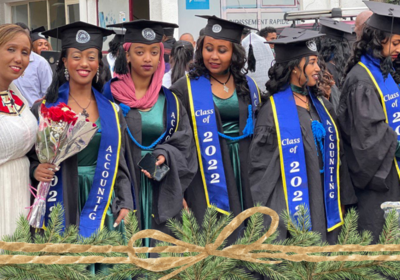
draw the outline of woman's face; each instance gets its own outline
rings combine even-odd
[[[396,59],[400,52],[400,35],[395,34],[390,38],[389,38],[382,42],[382,48],[383,46],[382,54],[384,57],[388,57],[391,56],[393,62]]]
[[[73,48],[69,48],[67,51],[67,57],[63,59],[64,65],[68,70],[70,78],[69,80],[78,84],[81,85],[91,84],[93,80],[97,73],[99,66],[99,50],[95,48],[90,48],[83,51]]]
[[[318,65],[318,57],[316,56],[309,56],[308,59],[309,59],[308,63],[305,68],[304,67],[306,62],[306,57],[303,57],[301,61],[300,62],[299,66],[296,66],[292,72],[292,77],[293,77],[295,82],[296,82],[300,85],[298,86],[302,86],[305,84],[310,87],[316,85],[319,78],[320,67]],[[308,80],[307,82],[307,78],[308,76]]]
[[[7,87],[14,80],[20,77],[25,70],[29,64],[29,59],[31,50],[31,46],[30,41],[28,37],[25,33],[20,32],[15,35],[12,39],[4,44],[0,48],[0,72],[0,79],[1,85]]]
[[[140,77],[147,78],[152,76],[156,71],[160,62],[160,58],[161,50],[160,43],[156,43],[148,45],[140,43],[132,43],[131,47],[126,53],[127,62],[131,64],[131,73]]]
[[[205,66],[211,74],[220,74],[228,69],[231,63],[232,56],[233,50],[232,43],[228,41],[224,40],[218,40],[208,36],[205,36],[204,43],[202,51],[203,61]]]
[[[45,39],[40,39],[33,42],[33,51],[38,54],[40,55],[42,51],[46,51],[49,50],[49,42]]]

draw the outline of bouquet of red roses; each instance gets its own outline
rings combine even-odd
[[[49,163],[58,166],[66,159],[78,153],[87,146],[97,131],[97,126],[89,121],[84,115],[78,115],[68,106],[64,103],[60,103],[59,105],[47,108],[43,103],[39,110],[39,127],[35,147],[36,153],[40,163]],[[37,194],[34,201],[27,218],[30,225],[36,228],[42,228],[44,219],[46,212],[46,200],[50,187],[50,183],[44,182],[40,182],[37,189]]]

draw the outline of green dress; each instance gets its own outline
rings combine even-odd
[[[223,131],[224,134],[231,137],[235,137],[239,136],[240,132],[239,125],[239,103],[237,94],[236,89],[232,96],[226,99],[222,99],[214,95],[213,96],[213,100],[219,111],[222,123]],[[241,210],[244,211],[244,207],[242,185],[240,168],[239,145],[239,141],[226,140],[229,148],[229,153],[232,164],[233,170],[240,199]]]
[[[164,116],[165,94],[160,93],[157,101],[155,105],[148,111],[139,111],[141,115],[142,123],[142,146],[149,146],[153,143],[163,134],[164,130]],[[152,208],[153,198],[152,179],[147,178],[142,172],[141,175],[141,185],[140,189],[141,209],[141,220],[143,229],[151,229],[152,221]],[[154,150],[142,150],[141,155],[143,157],[148,153],[150,153]],[[144,240],[146,248],[150,246],[150,239],[147,238]]]
[[[79,192],[79,214],[80,214],[89,196],[90,191],[92,186],[96,168],[97,162],[98,153],[100,145],[101,139],[101,133],[97,132],[90,142],[87,147],[78,154],[78,170]],[[117,230],[124,234],[125,232],[125,228],[122,221],[118,227],[114,228],[113,225],[115,221],[110,205],[107,211],[105,219],[104,226],[109,230]],[[103,264],[93,264],[89,266],[89,270],[94,274],[97,270],[106,270],[111,265]],[[101,129],[100,117],[95,123],[99,128],[100,131]],[[111,204],[116,194],[113,192],[111,202]]]

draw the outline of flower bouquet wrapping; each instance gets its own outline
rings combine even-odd
[[[83,115],[78,115],[74,112],[64,103],[60,103],[59,105],[47,108],[43,103],[39,109],[39,127],[35,147],[36,153],[40,163],[49,163],[58,166],[66,159],[80,152],[88,145],[98,129],[96,125],[92,123]],[[51,184],[50,182],[40,182],[37,188],[37,193],[33,204],[30,208],[30,211],[27,218],[31,226],[37,228],[42,228],[44,219],[46,212],[46,200]]]

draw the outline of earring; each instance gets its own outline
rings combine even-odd
[[[65,76],[65,78],[68,82],[69,80],[69,73],[66,67],[64,72]]]
[[[96,83],[100,82],[99,81],[99,77],[100,75],[99,71],[99,67],[97,70],[96,79]]]
[[[295,71],[294,69],[294,73],[297,73],[296,69]]]

